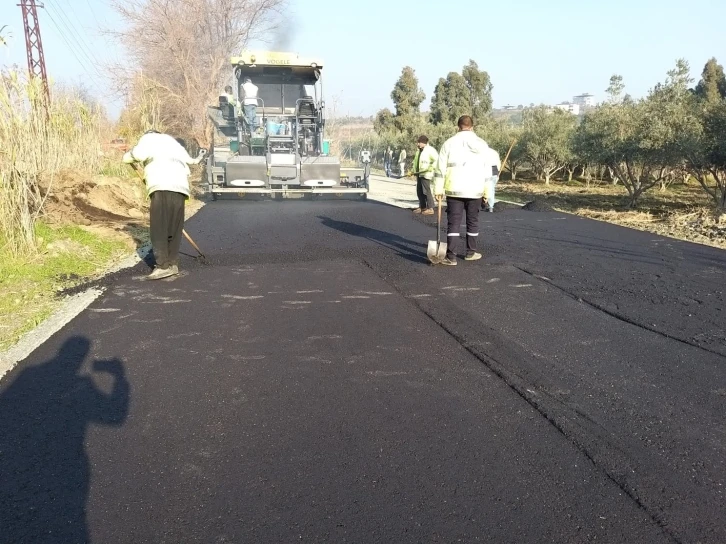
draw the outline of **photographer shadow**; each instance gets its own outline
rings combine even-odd
[[[8,376],[0,388],[0,530],[2,542],[52,542],[85,543],[89,541],[86,519],[86,505],[90,484],[90,466],[84,440],[90,424],[120,427],[128,415],[130,388],[122,362],[117,359],[93,362],[93,372],[107,374],[112,382],[109,393],[99,390],[90,374],[80,372],[92,345],[86,337],[76,336],[68,339],[53,359]]]

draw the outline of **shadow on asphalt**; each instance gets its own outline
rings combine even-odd
[[[2,542],[62,542],[83,544],[89,541],[86,519],[86,504],[90,483],[90,465],[85,449],[86,432],[90,424],[121,426],[126,419],[129,405],[130,387],[125,375],[123,363],[118,359],[94,361],[87,370],[107,382],[111,381],[110,394],[98,389],[90,373],[81,372],[91,347],[90,339],[76,335],[65,342],[55,358],[38,365],[29,367],[7,380],[8,386],[0,388],[0,528]]]
[[[334,229],[345,234],[362,238],[372,241],[380,245],[397,251],[399,256],[409,261],[417,263],[429,263],[423,251],[426,246],[418,242],[413,241],[391,233],[349,222],[336,220],[325,216],[318,216],[324,226]]]

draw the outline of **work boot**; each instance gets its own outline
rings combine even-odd
[[[413,210],[413,213],[416,214],[421,214],[423,210],[421,209],[423,208],[417,208]]]
[[[455,258],[452,258],[446,257],[440,261],[440,264],[448,266],[456,266],[457,262]]]
[[[471,252],[473,253],[465,255],[465,260],[468,261],[474,261],[479,260],[482,258],[482,254],[477,252]]]
[[[421,211],[422,216],[423,215],[432,215],[434,214],[434,210],[432,208],[428,208]]]
[[[173,266],[172,267],[162,268],[158,267],[153,270],[147,277],[148,280],[157,280],[162,279],[178,274],[178,268],[175,273],[174,269],[177,267]]]

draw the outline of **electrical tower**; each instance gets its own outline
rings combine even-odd
[[[39,77],[41,80],[46,100],[48,105],[50,99],[49,88],[46,71],[45,61],[37,12],[36,0],[20,0],[19,8],[21,6],[25,33],[28,67],[29,73],[31,78]]]

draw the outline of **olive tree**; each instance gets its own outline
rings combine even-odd
[[[574,149],[585,161],[603,164],[623,184],[629,196],[628,207],[635,207],[643,194],[653,187],[671,178],[684,162],[682,135],[693,123],[688,107],[691,94],[687,87],[690,81],[688,64],[680,59],[674,69],[669,72],[665,83],[656,85],[645,99],[635,101],[626,96],[621,99],[622,79],[615,75],[611,81],[611,91],[615,80],[618,93],[612,93],[609,101],[584,117],[574,139]]]
[[[559,110],[551,110],[545,106],[540,106],[524,112],[522,142],[524,155],[540,180],[544,179],[548,186],[553,175],[564,168],[572,156],[571,143],[577,120],[573,114]]]
[[[726,211],[726,101],[722,101],[696,113],[691,119],[687,129],[681,133],[681,143],[688,171],[696,178],[703,189],[709,196],[718,210]]]

